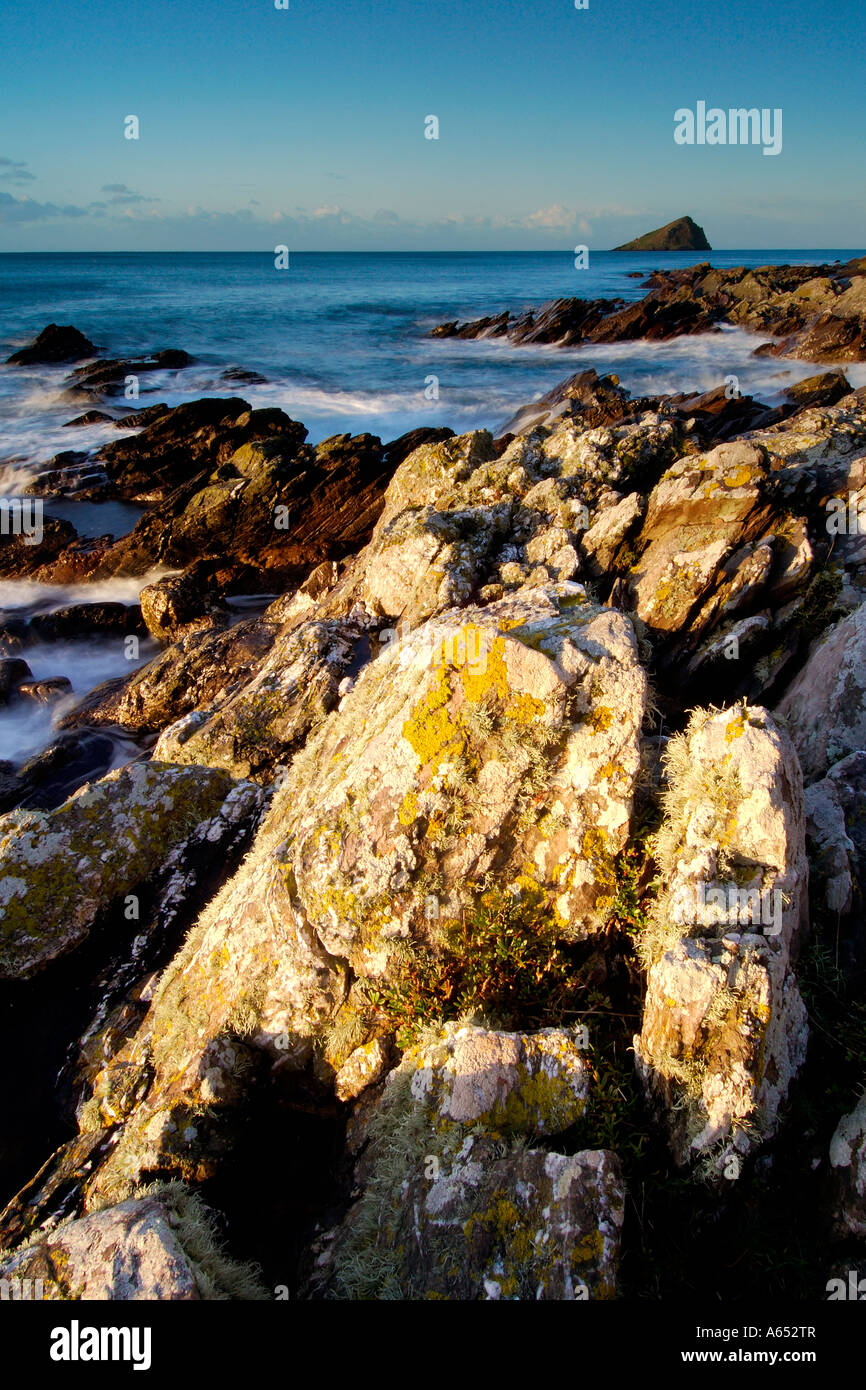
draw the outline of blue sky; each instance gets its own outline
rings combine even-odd
[[[0,250],[256,250],[284,243],[292,250],[553,249],[583,242],[600,251],[687,212],[704,226],[713,247],[861,247],[866,241],[864,14],[861,0],[644,1],[590,0],[586,11],[565,0],[289,0],[289,10],[276,10],[273,0],[50,0],[4,7],[0,23]],[[678,146],[673,141],[674,111],[702,100],[714,105],[783,109],[783,149],[775,158],[752,146]],[[140,140],[124,139],[124,117],[140,119]],[[423,137],[428,114],[439,117],[439,140]]]

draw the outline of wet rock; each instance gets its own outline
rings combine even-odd
[[[37,527],[28,520],[29,535],[24,529],[0,536],[0,578],[17,578],[32,575],[42,566],[53,560],[76,539],[76,530],[69,522],[48,517],[41,517]],[[35,506],[42,506],[38,501]]]
[[[163,505],[143,518],[132,532],[94,560],[90,577],[145,572],[157,563],[183,567],[202,557],[228,564],[247,575],[247,587],[270,592],[299,585],[320,563],[342,559],[366,543],[381,510],[384,489],[391,471],[377,437],[338,435],[313,448],[299,444],[306,431],[277,411],[248,412],[202,438],[221,460],[215,470],[190,473],[189,463],[196,436],[177,437],[178,460],[185,462],[188,479],[165,497]],[[135,438],[136,448],[153,430],[181,428],[169,416]]]
[[[807,1017],[791,967],[808,915],[803,793],[800,769],[789,739],[764,709],[742,706],[718,713],[696,712],[686,731],[668,749],[667,815],[656,845],[665,885],[640,945],[648,976],[642,1031],[634,1040],[638,1074],[666,1123],[674,1159],[682,1165],[700,1158],[707,1172],[737,1179],[744,1159],[778,1125],[779,1109],[806,1055]]]
[[[29,633],[29,625],[26,619],[9,617],[4,622],[0,623],[0,654],[7,656],[22,649],[27,644]]]
[[[95,346],[78,330],[71,326],[61,326],[54,324],[49,324],[30,345],[11,354],[6,360],[8,364],[19,365],[31,365],[65,363],[93,356],[96,351]]]
[[[552,428],[563,415],[578,420],[588,428],[615,422],[633,413],[628,392],[620,387],[618,377],[611,375],[599,378],[595,370],[591,368],[574,374],[532,403],[520,410],[504,427],[503,431],[521,435],[541,425]]]
[[[0,704],[7,704],[11,695],[17,690],[18,685],[32,675],[30,668],[25,660],[17,658],[5,658],[0,661]]]
[[[190,835],[191,827],[215,813],[230,791],[231,781],[221,772],[199,768],[176,768],[155,764],[132,764],[82,789],[52,812],[13,811],[0,820],[0,871],[4,876],[0,941],[0,977],[24,979],[49,961],[73,949],[87,935],[99,909],[120,894],[133,890],[156,870],[168,850]]]
[[[154,660],[130,675],[105,682],[89,693],[59,721],[59,728],[114,724],[137,734],[158,732],[193,710],[204,709],[252,677],[274,642],[282,622],[264,617],[245,620],[229,629],[192,631],[159,654]]]
[[[0,810],[7,811],[21,805],[29,809],[52,810],[74,793],[83,783],[102,776],[109,771],[118,751],[116,742],[105,734],[83,731],[62,734],[44,750],[24,762],[18,770],[14,785],[7,794],[0,793]]]
[[[298,448],[306,435],[306,430],[278,409],[254,411],[241,398],[207,398],[179,405],[154,420],[139,433],[102,446],[97,455],[120,496],[128,500],[146,502],[163,501],[175,487],[203,472],[210,472],[229,459],[240,446],[249,441],[281,436]]]
[[[71,682],[66,676],[47,678],[28,678],[17,683],[16,690],[18,696],[23,699],[32,700],[41,704],[50,704],[62,699],[73,691]]]
[[[115,424],[118,429],[142,429],[160,420],[170,413],[170,408],[165,403],[157,403],[148,407],[126,413],[121,418],[116,420]]]
[[[222,380],[242,384],[252,385],[267,384],[267,378],[255,371],[238,367],[233,367],[223,371],[221,375]]]
[[[191,365],[194,359],[183,350],[168,349],[141,359],[102,359],[72,370],[71,378],[77,388],[95,395],[110,396],[123,395],[125,378],[130,375],[139,376],[156,371],[177,370]]]
[[[851,392],[851,387],[843,371],[836,370],[808,377],[787,388],[784,394],[786,401],[793,403],[799,409],[834,405]]]
[[[781,338],[758,349],[758,355],[798,357],[814,361],[862,360],[866,349],[866,271],[861,258],[845,265],[742,267],[719,270],[706,263],[666,272],[656,271],[646,280],[647,295],[638,302],[626,304],[621,300],[558,300],[514,317],[507,312],[463,324],[452,322],[436,327],[429,336],[467,338],[506,337],[513,343],[546,342],[571,346],[587,342],[617,342],[638,339],[659,340],[716,330],[725,322]]]
[[[121,637],[131,634],[143,635],[146,631],[139,605],[116,602],[101,602],[70,605],[32,618],[29,625],[31,633],[37,640],[44,642],[62,641],[89,636],[116,636]]]

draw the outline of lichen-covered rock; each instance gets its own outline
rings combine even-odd
[[[841,1119],[830,1143],[830,1161],[836,1188],[836,1200],[834,1216],[836,1234],[842,1239],[866,1237],[866,1095],[863,1095],[854,1110]]]
[[[335,613],[362,603],[368,611],[417,623],[455,607],[491,597],[490,586],[521,589],[574,578],[580,566],[580,536],[591,523],[593,507],[619,500],[618,488],[645,474],[655,479],[682,446],[682,430],[651,416],[635,424],[585,430],[574,420],[563,421],[554,429],[516,438],[498,457],[489,433],[478,432],[423,446],[412,453],[397,470],[386,492],[385,506],[369,545],[360,553],[335,596]]]
[[[370,641],[363,627],[356,622],[331,620],[323,622],[311,621],[283,632],[252,678],[210,710],[195,710],[164,731],[154,748],[154,759],[180,763],[198,763],[225,768],[238,778],[270,774],[279,764],[286,765],[308,735],[339,702],[341,683],[349,670],[360,666],[370,655]]]
[[[79,790],[54,812],[14,811],[0,818],[0,977],[25,978],[51,960],[71,950],[86,937],[100,910],[121,894],[128,893],[149,878],[172,848],[188,837],[197,825],[215,815],[233,787],[225,772],[141,763],[128,765]]]
[[[335,1077],[335,1093],[340,1101],[346,1101],[354,1099],[370,1086],[381,1080],[387,1072],[390,1058],[390,1051],[386,1038],[376,1038],[355,1049],[338,1070]]]
[[[625,1197],[619,1163],[613,1152],[586,1150],[570,1155],[527,1148],[521,1136],[558,1133],[580,1118],[589,1086],[589,1071],[570,1031],[548,1030],[533,1034],[503,1034],[478,1027],[450,1027],[410,1050],[388,1079],[382,1095],[362,1116],[356,1148],[362,1149],[355,1174],[360,1196],[339,1226],[320,1241],[311,1281],[313,1291],[334,1298],[560,1299],[613,1298]]]
[[[186,1301],[209,1299],[263,1299],[268,1296],[252,1269],[232,1261],[217,1247],[211,1215],[195,1195],[174,1182],[152,1194],[123,1202],[33,1235],[27,1244],[10,1253],[0,1252],[0,1282],[5,1281],[14,1295],[16,1280],[39,1289],[38,1296],[49,1300]]]
[[[807,1018],[790,963],[808,914],[803,793],[798,761],[788,738],[764,709],[743,706],[718,713],[697,712],[685,733],[669,745],[666,818],[656,845],[666,882],[640,949],[649,974],[642,1029],[635,1041],[637,1067],[647,1090],[664,1112],[675,1158],[682,1164],[702,1154],[712,1170],[738,1177],[741,1159],[777,1124],[779,1108],[806,1054]]]
[[[821,778],[830,766],[847,755],[866,747],[866,604],[862,604],[857,610],[830,629],[813,650],[807,662],[778,705],[778,714],[784,719],[796,748],[807,783]]]
[[[503,1154],[501,1145],[484,1136],[467,1138],[457,1155],[434,1169],[423,1162],[407,1174],[399,1187],[399,1208],[387,1212],[377,1232],[355,1231],[367,1213],[350,1213],[318,1269],[319,1283],[331,1298],[565,1301],[607,1300],[614,1298],[625,1194],[618,1159],[608,1150],[584,1150],[570,1155],[524,1148]]]
[[[482,1125],[488,1130],[537,1134],[558,1134],[577,1121],[583,1113],[591,1086],[592,1068],[579,1046],[580,1032],[563,1029],[548,1029],[529,1034],[497,1032],[481,1027],[449,1024],[439,1037],[406,1050],[400,1069],[411,1073],[411,1099],[425,1111],[431,1130],[450,1125]]]

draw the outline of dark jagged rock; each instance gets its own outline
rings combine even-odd
[[[297,449],[305,438],[307,431],[278,409],[251,410],[247,402],[239,398],[207,398],[180,405],[148,424],[140,434],[106,444],[97,453],[119,496],[127,500],[142,502],[163,501],[173,489],[205,471],[209,473],[225,462],[245,443],[281,436]]]
[[[267,378],[255,371],[238,367],[234,367],[225,370],[221,373],[222,380],[243,385],[252,385],[267,384]]]
[[[207,561],[197,561],[181,574],[166,577],[156,583],[142,589],[139,596],[143,620],[152,637],[163,643],[174,642],[188,632],[227,626],[229,620],[225,604],[213,596],[211,587],[215,565]]]
[[[616,251],[668,251],[691,250],[711,250],[710,245],[702,228],[688,216],[684,216],[662,227],[615,248]]]
[[[784,394],[785,400],[799,409],[804,409],[816,406],[832,406],[852,391],[852,387],[842,371],[837,370],[808,377],[787,388]]]
[[[50,704],[64,697],[72,692],[72,685],[70,679],[64,676],[44,678],[31,678],[19,682],[16,687],[17,694],[23,699],[29,699],[41,704]]]
[[[6,360],[10,365],[32,365],[68,363],[93,356],[96,352],[96,347],[87,337],[74,327],[49,324],[30,345],[11,354]]]
[[[86,782],[102,776],[109,770],[117,751],[116,741],[106,734],[88,730],[64,732],[46,749],[25,762],[19,769],[11,785],[0,789],[0,811],[4,812],[19,806],[29,809],[51,810],[58,806]]]
[[[96,409],[87,411],[71,420],[65,423],[65,428],[84,427],[102,423],[117,423],[114,417],[102,411]]]
[[[59,721],[59,728],[76,728],[87,725],[119,725],[134,734],[156,733],[192,710],[207,706],[252,676],[273,645],[282,622],[263,615],[222,631],[194,630],[160,653],[151,663],[127,676],[107,681],[92,691]]]
[[[383,447],[382,458],[386,470],[393,471],[417,448],[426,443],[437,442],[452,437],[454,432],[450,428],[420,427],[406,433]]]
[[[115,421],[115,427],[119,429],[144,428],[154,423],[170,413],[170,408],[164,403],[158,403],[137,411],[130,412]]]
[[[158,563],[183,568],[200,558],[218,562],[223,572],[219,594],[273,590],[299,584],[322,562],[342,560],[366,542],[378,517],[388,480],[401,460],[419,442],[449,436],[449,431],[414,431],[385,448],[373,435],[337,435],[313,448],[301,442],[306,431],[278,410],[230,412],[217,408],[215,423],[202,425],[195,408],[178,421],[176,411],[138,435],[109,446],[108,470],[122,469],[114,486],[141,499],[145,485],[152,492],[154,452],[161,450],[163,477],[184,467],[188,476],[173,489],[165,488],[159,506],[148,511],[131,532],[113,544],[79,543],[55,557],[38,574],[39,581],[52,583],[146,572]],[[208,410],[212,401],[190,403]],[[112,452],[124,445],[122,460]]]
[[[589,428],[619,420],[633,413],[634,407],[626,390],[620,387],[618,377],[610,375],[599,378],[595,370],[591,368],[572,375],[535,401],[522,408],[504,427],[504,432],[512,435],[524,433],[540,424],[551,427],[556,420],[565,417],[576,419]]]

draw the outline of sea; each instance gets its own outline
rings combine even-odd
[[[762,338],[734,328],[662,343],[635,342],[564,349],[551,346],[514,346],[498,340],[431,340],[428,331],[441,322],[536,307],[557,297],[639,299],[643,274],[708,261],[719,267],[845,262],[863,249],[777,249],[671,253],[590,253],[588,267],[577,269],[572,251],[469,253],[290,253],[288,268],[277,269],[274,255],[259,253],[31,253],[0,255],[0,362],[51,322],[75,325],[95,343],[101,356],[133,357],[166,348],[185,348],[195,361],[181,372],[141,374],[140,407],[160,401],[172,405],[201,396],[240,396],[254,407],[277,406],[305,425],[312,444],[336,433],[372,432],[387,442],[420,425],[448,426],[458,432],[484,427],[497,433],[518,408],[586,366],[614,374],[634,394],[709,390],[735,374],[741,390],[773,405],[787,386],[815,372],[814,364],[752,357]],[[84,409],[62,398],[68,367],[0,367],[0,495],[17,496],[58,451],[95,448],[120,432],[105,424],[70,430],[63,425]],[[131,669],[116,645],[90,642],[28,649],[24,654],[35,675],[68,675],[76,700],[96,683]],[[47,588],[24,580],[0,581],[0,614],[45,611],[73,602],[118,598],[131,603],[144,578],[90,586]],[[49,743],[57,709],[11,707],[0,711],[0,758],[17,763]],[[51,502],[45,512],[71,519],[82,537],[124,533],[136,523],[138,509],[117,503]],[[238,368],[260,375],[256,385],[225,380],[223,373]],[[866,385],[866,363],[845,366],[853,386]]]

